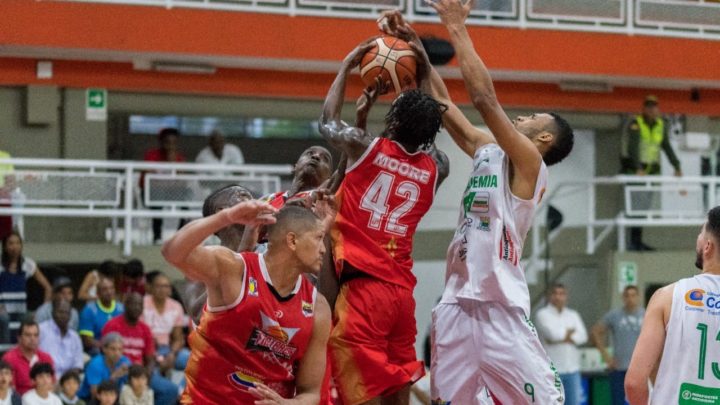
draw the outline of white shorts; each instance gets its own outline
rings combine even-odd
[[[499,304],[471,301],[463,301],[458,304],[440,304],[433,309],[432,324],[431,398],[434,404],[480,404],[493,403],[480,399],[486,396],[482,392],[485,386],[498,403],[505,405],[535,404],[546,405],[564,403],[564,393],[559,377],[540,342],[533,324],[520,308],[509,308]]]

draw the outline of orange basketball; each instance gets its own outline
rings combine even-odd
[[[416,57],[414,52],[407,42],[392,36],[384,36],[376,40],[375,46],[368,51],[363,57],[360,64],[360,74],[365,85],[370,86],[374,85],[376,77],[381,76],[383,80],[387,83],[387,88],[392,89],[397,93],[416,87]]]

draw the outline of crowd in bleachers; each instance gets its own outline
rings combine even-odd
[[[77,294],[70,279],[63,275],[55,276],[49,283],[33,260],[22,256],[22,240],[17,233],[13,233],[3,241],[0,293],[0,310],[3,334],[0,341],[5,351],[0,362],[0,404],[152,404],[176,404],[184,382],[183,372],[190,353],[185,345],[185,331],[188,321],[184,308],[168,277],[160,271],[145,272],[142,261],[134,259],[124,263],[108,261],[86,274]],[[34,311],[27,311],[26,281],[32,277],[47,286],[46,301]]]

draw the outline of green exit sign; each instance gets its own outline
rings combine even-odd
[[[86,90],[86,119],[89,121],[107,121],[107,90],[105,89],[90,88]]]

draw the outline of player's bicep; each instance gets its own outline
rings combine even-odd
[[[344,121],[330,121],[320,125],[319,130],[321,134],[328,142],[331,146],[347,154],[350,159],[354,161],[362,154],[371,141],[365,134],[364,130],[350,126],[343,122]]]
[[[486,144],[495,142],[494,137],[489,133],[478,128],[473,125],[456,105],[448,100],[440,100],[449,107],[443,116],[443,124],[453,140],[461,150],[471,157],[473,157],[476,150],[480,147]]]
[[[672,299],[672,289],[668,292],[667,287],[656,292],[651,299],[644,319],[640,334],[635,347],[628,370],[627,378],[628,384],[633,384],[640,385],[646,382],[659,360],[664,346],[665,338],[664,306],[667,305],[668,293],[671,301]]]
[[[219,246],[196,246],[187,256],[182,262],[172,263],[177,267],[191,280],[203,282],[208,285],[218,283],[223,273],[230,271],[231,261],[234,256],[232,251],[226,248]]]
[[[329,306],[326,300],[322,295],[318,294],[316,299],[314,319],[312,336],[304,356],[301,360],[297,378],[296,380],[299,394],[306,393],[320,393],[323,379],[325,374],[327,357],[327,344],[330,332],[331,320],[331,315]]]

